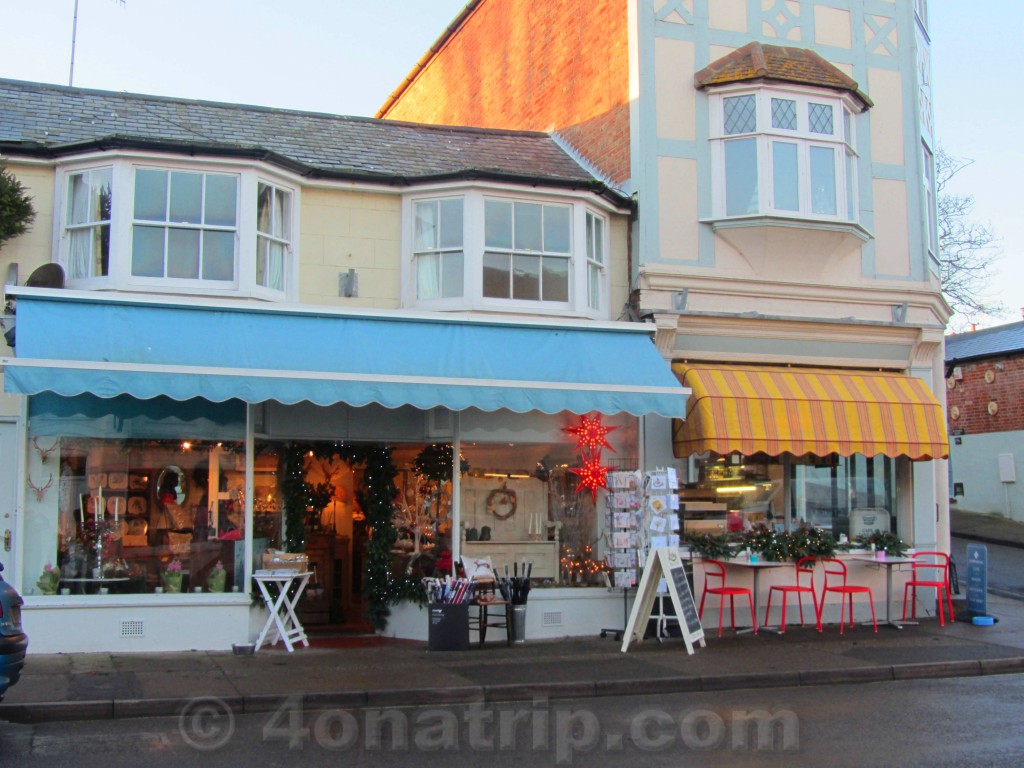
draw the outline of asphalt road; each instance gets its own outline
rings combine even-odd
[[[185,717],[23,725],[0,723],[0,767],[74,766],[78,768],[216,766],[414,766],[447,768],[536,765],[643,766],[853,766],[943,767],[1014,766],[1024,764],[1024,736],[1018,724],[1024,696],[1024,675],[710,693],[546,701],[511,705],[449,706],[396,710],[301,710],[297,704],[274,713],[230,718],[200,707]]]

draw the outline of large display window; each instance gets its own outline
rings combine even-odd
[[[242,589],[244,574],[244,404],[210,404],[180,403],[161,397],[149,402],[122,398],[105,400],[87,395],[73,399],[41,394],[30,401],[24,560],[28,594],[129,594],[171,592],[222,592]]]
[[[781,531],[791,531],[804,524],[830,531],[837,540],[844,536],[851,538],[878,530],[897,533],[896,488],[897,460],[883,456],[769,457],[764,455],[746,456],[735,454],[718,456],[708,455],[693,457],[691,468],[692,481],[679,490],[684,512],[684,529],[690,532],[740,532],[762,523]]]

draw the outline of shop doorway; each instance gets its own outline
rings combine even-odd
[[[19,462],[19,454],[17,436],[17,423],[8,421],[0,421],[0,563],[4,564],[4,576],[6,581],[14,583],[17,571],[15,538],[17,527],[17,470]]]

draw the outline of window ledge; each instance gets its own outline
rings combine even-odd
[[[873,235],[859,223],[853,222],[800,218],[766,214],[758,214],[749,216],[721,218],[700,219],[701,223],[711,225],[714,231],[742,228],[771,227],[778,227],[807,230],[836,232],[853,236],[865,242],[871,240]]]

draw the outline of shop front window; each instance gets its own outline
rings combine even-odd
[[[243,403],[213,404],[206,417],[189,423],[181,418],[193,406],[164,398],[147,401],[117,398],[35,396],[31,399],[25,534],[25,582],[28,594],[133,594],[167,592],[197,593],[247,591],[244,582],[244,444],[239,438],[245,424]],[[59,568],[59,578],[41,578],[47,566]]]
[[[685,485],[680,492],[684,513],[684,530],[688,532],[740,532],[762,523],[781,531],[791,531],[803,524],[830,531],[837,540],[844,536],[851,538],[878,530],[896,532],[895,460],[882,456],[865,456],[813,458],[746,456],[736,455],[694,458],[695,481]]]
[[[581,478],[571,470],[580,467],[580,454],[570,436],[563,441],[502,443],[464,441],[462,449],[468,468],[461,481],[461,530],[463,559],[486,558],[501,576],[525,564],[535,585],[604,585],[607,572],[603,498],[599,494],[596,502],[588,489],[577,492]],[[617,451],[604,450],[601,463],[614,469],[633,470],[638,466],[625,447],[635,445],[635,420],[628,419],[609,437]]]

